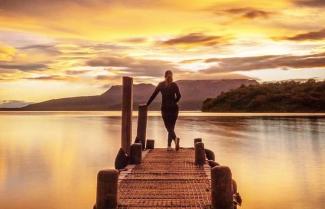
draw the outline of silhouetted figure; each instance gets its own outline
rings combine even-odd
[[[174,139],[175,143],[175,147],[177,151],[179,148],[179,139],[176,135],[174,130],[179,111],[178,104],[177,104],[181,97],[181,95],[179,89],[177,85],[173,80],[173,76],[172,71],[169,70],[165,72],[165,81],[160,82],[149,99],[147,103],[148,107],[160,91],[162,95],[162,100],[161,109],[162,117],[166,128],[168,132],[168,150],[171,150],[171,143]]]

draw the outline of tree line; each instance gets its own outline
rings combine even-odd
[[[231,90],[227,92],[223,92],[215,98],[209,98],[204,101],[202,107],[202,111],[207,112],[325,112],[325,81],[318,81],[311,79],[304,82],[294,81],[286,81],[270,83],[264,83],[247,86],[243,85],[236,89]]]

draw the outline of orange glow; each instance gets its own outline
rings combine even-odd
[[[310,66],[277,66],[273,68],[258,69],[250,68],[244,71],[234,69],[215,69],[213,74],[207,72],[216,66],[215,63],[207,63],[206,59],[217,58],[252,57],[268,55],[293,56],[306,56],[316,53],[324,53],[325,29],[318,23],[325,22],[325,16],[320,7],[294,0],[279,0],[275,1],[263,0],[242,1],[238,0],[173,1],[169,0],[149,1],[105,1],[95,0],[49,2],[34,0],[24,3],[13,0],[0,5],[0,99],[17,99],[35,102],[59,97],[102,93],[108,86],[120,83],[120,77],[124,75],[132,75],[137,82],[157,83],[161,78],[152,63],[164,62],[163,68],[172,68],[177,79],[216,79],[233,77],[237,74],[265,81],[292,79],[325,78],[324,65]],[[133,60],[133,64],[105,65],[90,66],[89,62],[95,59],[103,59],[107,57],[114,57],[125,61]],[[37,94],[38,89],[49,89],[46,95]],[[134,63],[140,63],[145,70],[138,72],[139,68]],[[280,72],[278,77],[271,73],[276,71]],[[99,75],[108,77],[105,79],[97,79]],[[193,60],[189,65],[188,60]]]

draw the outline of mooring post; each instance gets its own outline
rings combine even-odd
[[[225,166],[216,166],[211,169],[211,191],[212,205],[213,209],[234,209],[233,198],[232,175],[230,168]]]
[[[147,105],[139,105],[138,108],[138,119],[137,134],[137,138],[136,136],[137,142],[141,142],[143,151],[145,149],[146,141],[146,136],[147,118]]]
[[[128,155],[130,152],[130,147],[132,135],[132,120],[133,100],[133,78],[129,77],[123,77],[122,107],[122,120],[121,141],[121,146],[125,151]]]
[[[203,165],[205,162],[205,153],[204,144],[201,142],[197,142],[195,145],[195,164],[198,165]]]
[[[131,145],[130,152],[130,163],[133,164],[140,164],[142,159],[142,144],[140,143],[135,143]]]
[[[195,148],[195,144],[198,142],[202,142],[202,138],[195,138],[194,141],[194,146]]]
[[[154,149],[154,142],[156,142],[152,139],[147,139],[146,142],[146,149]]]
[[[109,169],[105,170],[100,170],[97,176],[97,192],[95,209],[114,209],[117,207],[117,203],[118,181],[118,177],[119,173],[117,170],[113,169]]]

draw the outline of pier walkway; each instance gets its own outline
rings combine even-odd
[[[178,151],[168,151],[162,148],[157,148],[145,151],[141,164],[135,165],[127,165],[127,170],[120,173],[119,180],[118,194],[119,194],[118,208],[122,209],[131,208],[194,208],[211,208],[211,195],[210,186],[211,188],[210,167],[206,164],[199,166],[194,164],[195,153],[193,148],[185,148]]]
[[[173,209],[179,208],[204,209],[236,209],[237,205],[241,205],[241,199],[237,189],[237,184],[232,178],[232,174],[229,167],[221,165],[215,161],[215,156],[213,151],[205,148],[201,138],[194,138],[194,148],[182,148],[177,151],[169,151],[165,148],[154,148],[154,140],[146,138],[147,114],[147,105],[138,105],[138,112],[137,134],[132,145],[132,135],[133,79],[130,77],[123,77],[122,112],[121,137],[121,147],[115,159],[115,169],[104,169],[99,171],[97,177],[97,187],[96,202],[93,209],[127,209],[144,208],[149,209],[153,208],[158,209],[168,208]]]

